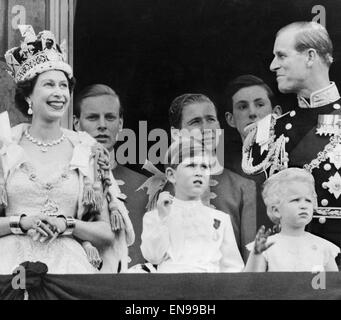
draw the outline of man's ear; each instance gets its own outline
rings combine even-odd
[[[119,131],[121,132],[123,128],[124,121],[122,117],[120,117],[119,120]]]
[[[171,135],[172,141],[174,141],[178,139],[180,135],[180,130],[175,128],[172,126],[171,129]]]
[[[315,61],[318,56],[318,55],[315,49],[311,48],[307,50],[307,58],[308,56],[307,65],[308,67],[312,67],[312,65],[313,65]]]
[[[80,123],[79,118],[74,115],[73,117],[73,121],[74,127],[76,131],[81,131],[80,128]]]
[[[233,128],[236,128],[236,126],[233,114],[234,113],[228,112],[225,113],[225,118],[228,125]]]
[[[277,115],[277,116],[281,116],[282,114],[282,109],[280,105],[275,105],[277,106],[273,107],[272,112],[273,113]]]
[[[175,176],[175,170],[173,168],[169,167],[168,167],[165,172],[168,182],[169,181],[173,184],[175,184],[176,181]]]

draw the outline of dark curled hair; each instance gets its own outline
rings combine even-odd
[[[260,78],[250,74],[245,74],[247,75],[241,75],[234,79],[230,82],[229,83],[225,91],[225,95],[227,99],[227,111],[232,112],[233,112],[233,108],[232,97],[241,89],[253,86],[258,86],[263,88],[267,93],[269,99],[272,105],[272,107],[276,106],[277,102],[277,101],[273,92],[269,86]]]
[[[16,84],[15,95],[15,105],[18,110],[25,116],[27,117],[29,116],[27,112],[29,108],[26,98],[30,95],[31,95],[36,84],[39,74],[34,77],[34,78],[27,80],[19,82]],[[69,79],[65,73],[64,73],[68,81],[70,95],[73,91],[76,83],[76,79],[74,77],[70,79]]]

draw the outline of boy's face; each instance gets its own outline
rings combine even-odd
[[[182,200],[199,200],[202,194],[207,190],[209,182],[210,172],[210,158],[205,154],[186,158],[178,165],[176,169],[167,168],[167,176],[170,182],[174,183],[175,193],[176,197]]]
[[[199,102],[191,104],[185,106],[182,111],[182,118],[180,130],[182,135],[193,136],[199,140],[204,139],[204,141],[206,148],[216,147],[219,137],[216,130],[221,128],[218,120],[216,111],[215,107],[212,103],[208,102]],[[178,129],[172,128],[173,139]]]
[[[109,95],[101,95],[103,96],[89,97],[84,99],[80,107],[80,118],[74,118],[74,124],[77,131],[86,131],[100,143],[110,151],[114,148],[117,138],[119,132],[122,128],[123,124],[123,119],[119,117],[120,106],[117,98]]]
[[[273,111],[272,105],[267,92],[263,87],[255,85],[255,86],[246,87],[241,89],[235,93],[232,97],[233,113],[228,112],[227,111],[225,115],[227,123],[232,127],[237,129],[243,140],[244,140],[247,135],[244,129],[249,125],[263,118],[269,114],[273,113],[278,113],[279,106],[276,106]]]
[[[295,228],[301,228],[307,225],[312,220],[314,205],[315,200],[312,193],[312,188],[304,182],[297,182],[288,184],[287,189],[284,193],[283,199],[280,205],[277,209],[277,213],[281,220],[281,226],[297,229]]]

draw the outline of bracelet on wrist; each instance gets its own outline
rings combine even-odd
[[[22,214],[20,215],[14,216],[10,216],[9,221],[9,225],[10,229],[13,234],[24,234],[28,231],[23,230],[20,225],[20,221],[22,217],[26,216],[26,214]]]
[[[65,219],[66,224],[66,228],[64,232],[60,234],[67,236],[68,235],[72,235],[73,232],[75,228],[75,220],[74,218],[69,216],[67,217],[66,217],[63,215],[59,215],[58,218],[62,218]]]

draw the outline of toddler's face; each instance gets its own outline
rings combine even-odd
[[[311,187],[305,183],[301,182],[296,182],[294,183],[289,183],[286,190],[283,195],[283,200],[278,208],[278,212],[281,218],[281,225],[284,226],[294,228],[301,228],[306,226],[312,220],[314,204],[314,199]]]
[[[185,200],[190,200],[199,199],[208,187],[209,180],[210,174],[210,158],[206,155],[197,155],[197,156],[185,158],[178,166],[175,171],[174,174],[175,181],[174,182],[176,194]]]

